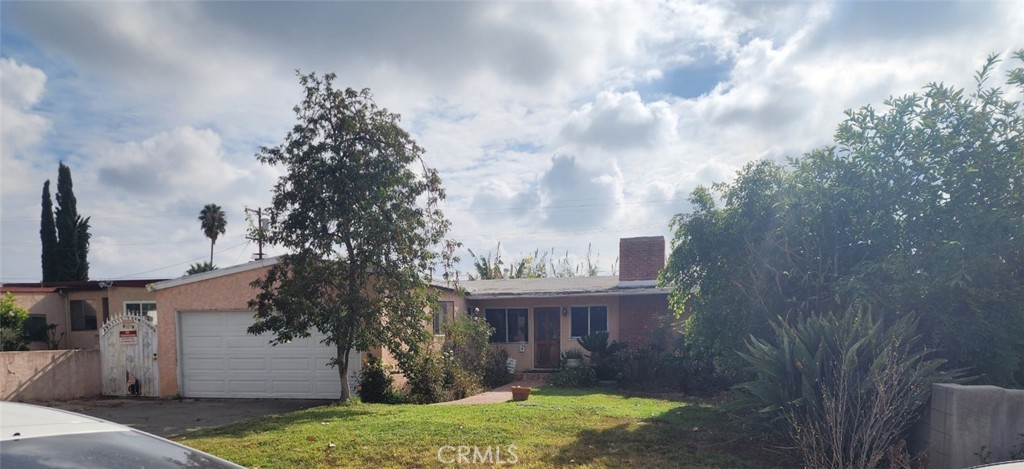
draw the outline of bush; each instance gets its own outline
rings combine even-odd
[[[460,316],[445,326],[445,338],[439,346],[435,344],[426,344],[418,348],[418,355],[412,358],[405,371],[409,386],[410,399],[418,403],[432,403],[464,398],[480,391],[488,378],[498,381],[506,378],[492,369],[494,358],[489,338],[493,330],[487,322],[477,317],[467,316]]]
[[[580,368],[561,370],[550,377],[549,382],[552,386],[576,388],[592,387],[598,384],[598,377],[594,366],[588,366]]]
[[[750,338],[742,358],[750,363],[758,378],[736,387],[746,397],[739,403],[757,407],[773,428],[777,428],[798,447],[806,467],[877,467],[889,451],[896,448],[918,416],[918,411],[926,400],[932,383],[955,380],[959,372],[946,373],[938,370],[943,361],[926,359],[926,352],[917,350],[916,321],[909,315],[887,326],[869,314],[851,310],[841,315],[826,314],[811,317],[793,326],[779,320],[773,322],[774,342]]]
[[[502,349],[496,350],[492,349],[487,356],[487,361],[484,370],[483,383],[486,388],[491,389],[499,387],[514,381],[514,374],[508,370],[507,361],[509,357],[507,351]]]
[[[16,305],[14,295],[7,291],[0,300],[0,350],[11,351],[27,350],[27,343],[24,332],[24,324],[29,315],[28,311]]]
[[[368,358],[360,373],[360,382],[357,391],[361,401],[367,403],[398,403],[402,400],[400,395],[395,392],[393,388],[392,367],[384,363],[372,354],[368,354]]]
[[[441,352],[429,346],[421,349],[419,354],[413,357],[405,370],[410,399],[416,403],[425,404],[446,401],[448,394],[445,389],[445,372]]]

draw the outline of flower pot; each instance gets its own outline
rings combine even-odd
[[[583,364],[583,359],[570,358],[565,360],[565,367],[571,369],[576,368],[580,368]]]
[[[513,386],[511,389],[513,397],[513,401],[523,401],[527,400],[532,388],[528,387],[520,386]]]

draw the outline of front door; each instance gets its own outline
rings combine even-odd
[[[534,308],[535,321],[535,368],[557,368],[560,363],[560,326],[559,315],[560,309],[556,307]]]

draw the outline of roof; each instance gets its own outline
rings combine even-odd
[[[271,266],[278,263],[278,257],[270,257],[264,259],[228,267],[185,276],[178,278],[161,281],[150,284],[146,286],[149,291],[157,291],[221,277],[234,274],[241,273],[266,267]]]
[[[40,283],[5,283],[0,286],[0,291],[4,292],[21,293],[50,293],[59,290],[86,291],[120,287],[131,287],[142,288],[151,283],[163,281],[165,279],[126,279],[124,280],[96,280]]]
[[[0,286],[0,293],[22,293],[26,294],[39,293],[51,293],[55,292],[59,289],[55,287],[31,286],[14,285],[7,284]]]
[[[561,277],[513,279],[479,280],[460,282],[459,286],[466,290],[468,297],[475,299],[568,296],[635,295],[668,294],[672,289],[658,287],[656,280],[620,281],[618,276],[594,276],[592,277]]]

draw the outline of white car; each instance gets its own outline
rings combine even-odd
[[[0,467],[5,469],[26,468],[103,468],[107,469],[170,468],[240,468],[242,467],[211,455],[135,429],[92,417],[57,409],[19,403],[0,401]]]

